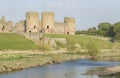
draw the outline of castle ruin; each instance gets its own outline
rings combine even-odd
[[[52,12],[43,12],[41,15],[41,21],[39,18],[39,13],[35,12],[27,12],[26,15],[26,20],[21,21],[18,23],[16,23],[15,30],[18,32],[23,32],[30,33],[41,32],[47,34],[67,34],[74,35],[75,33],[75,20],[74,18],[66,17],[64,19],[64,23],[59,22],[55,22],[54,17],[54,13]]]
[[[64,34],[75,35],[75,19],[71,17],[66,17],[64,18],[64,22],[56,22],[54,19],[54,13],[52,12],[43,12],[41,15],[41,19],[39,19],[39,13],[35,12],[27,12],[26,15],[26,20],[22,20],[16,23],[15,22],[15,26],[13,26],[13,22],[9,21],[10,22],[5,22],[5,20],[3,16],[2,19],[0,21],[0,32],[8,32],[23,33],[36,33],[40,32],[38,33],[51,34]]]
[[[5,19],[5,17],[3,16],[0,21],[0,33],[6,33],[14,31],[13,30],[13,22],[11,21],[6,22]]]

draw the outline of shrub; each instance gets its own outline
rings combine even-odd
[[[56,49],[65,48],[65,44],[62,43],[58,41],[56,41],[56,45],[57,45]]]
[[[67,39],[67,43],[66,46],[68,51],[72,51],[72,52],[76,50],[78,48],[74,45],[76,44],[75,40],[71,37]]]
[[[86,48],[88,52],[89,55],[91,56],[95,56],[100,53],[100,49],[96,42],[90,41],[89,40]]]

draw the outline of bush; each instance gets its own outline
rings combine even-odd
[[[62,43],[58,41],[56,41],[56,43],[57,47],[55,47],[57,50],[61,48],[65,48],[65,44]]]
[[[90,41],[89,40],[86,48],[88,52],[89,55],[91,56],[95,56],[100,53],[100,49],[96,42]]]
[[[76,50],[78,48],[74,45],[76,44],[75,40],[71,37],[67,39],[67,43],[66,46],[68,51],[72,51],[72,52]]]

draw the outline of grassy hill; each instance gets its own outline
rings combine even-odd
[[[112,47],[112,43],[107,40],[104,40],[93,36],[81,35],[74,35],[76,36],[72,35],[65,35],[51,34],[52,35],[49,34],[44,35],[52,38],[66,38],[69,42],[74,43],[79,43],[82,48],[84,49],[90,46],[95,46],[100,48],[101,49],[111,49]]]
[[[111,49],[112,47],[112,43],[106,40],[104,40],[94,37],[92,37],[84,35],[74,35],[76,36],[69,35],[65,35],[51,34],[51,35],[49,34],[44,35],[47,36],[51,38],[64,38],[66,39],[68,43],[68,47],[70,47],[71,50],[73,48],[69,46],[70,45],[72,45],[76,43],[79,43],[82,48],[84,49],[88,48],[92,48],[91,46],[95,47],[99,47],[101,49]],[[36,47],[36,49],[40,49],[34,45],[34,43],[30,40],[25,38],[25,37],[12,33],[7,34],[9,33],[0,33],[0,48],[1,50],[8,49],[23,50],[34,49]]]
[[[33,49],[31,48],[35,45],[34,44],[31,40],[25,38],[25,37],[15,34],[11,33],[7,34],[9,33],[0,33],[0,48],[1,50],[8,49],[13,49],[22,50]]]

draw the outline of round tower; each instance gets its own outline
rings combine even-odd
[[[52,12],[43,12],[41,17],[42,21],[42,28],[46,31],[44,32],[49,34],[53,33],[54,23],[54,13]]]
[[[72,17],[65,17],[64,19],[64,23],[68,24],[67,25],[67,32],[66,33],[71,35],[75,35],[75,19]]]
[[[36,12],[27,12],[26,15],[26,32],[30,33],[33,32],[38,32],[39,30],[39,14]]]

